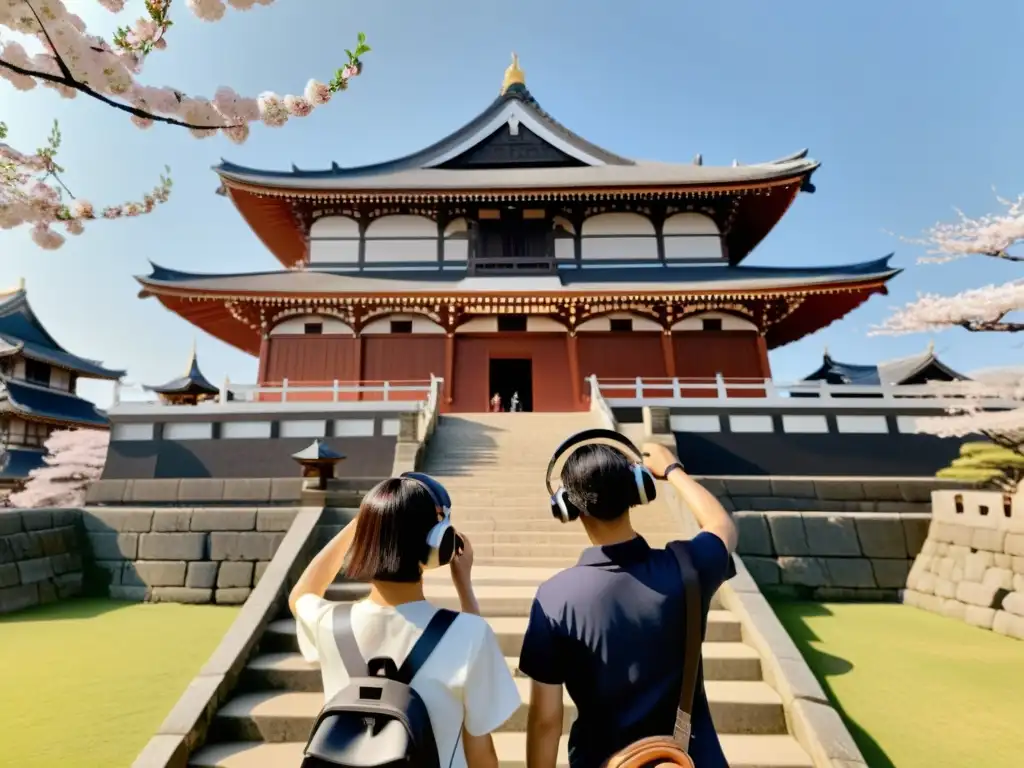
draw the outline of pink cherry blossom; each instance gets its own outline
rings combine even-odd
[[[308,100],[300,96],[287,95],[284,99],[284,105],[290,116],[298,117],[304,117],[309,115],[314,109],[314,105]]]
[[[45,466],[32,470],[23,490],[10,496],[10,502],[16,507],[22,508],[45,507],[69,508],[82,506],[89,485],[100,477],[104,468],[109,442],[109,432],[102,430],[78,429],[74,430],[59,430],[52,433],[46,442],[47,455],[44,460]]]
[[[330,86],[318,81],[311,79],[307,84],[304,92],[305,98],[315,106],[319,106],[325,104],[330,101],[332,94]]]
[[[218,89],[212,99],[188,96],[174,88],[145,85],[137,80],[150,53],[166,49],[172,0],[145,0],[145,15],[126,26],[120,26],[109,41],[90,33],[81,15],[71,13],[69,0],[35,0],[40,22],[21,0],[0,0],[0,27],[35,40],[36,50],[29,52],[21,43],[0,38],[0,75],[19,90],[28,91],[41,84],[68,99],[82,94],[100,99],[125,112],[135,125],[145,130],[158,121],[186,128],[199,139],[222,133],[235,144],[246,141],[252,124],[258,121],[270,127],[281,127],[292,117],[304,117],[330,101],[333,94],[345,90],[363,68],[359,57],[370,51],[362,34],[354,51],[328,85],[311,79],[302,94],[265,93],[258,98],[243,96],[226,87]],[[57,248],[64,239],[49,227],[56,222],[78,221],[65,227],[76,234],[90,217],[76,215],[61,201],[64,190],[54,158],[56,147],[44,154],[22,152],[0,143],[0,158],[5,162],[0,180],[0,228],[31,227],[33,240],[45,248]],[[241,12],[272,4],[273,0],[187,0],[186,6],[200,19],[214,22],[226,16],[227,7]],[[169,180],[163,180],[144,201],[105,207],[99,217],[109,219],[146,214],[169,197]],[[115,14],[125,10],[125,0],[97,0],[103,8]],[[7,136],[7,127],[0,122],[0,140]]]

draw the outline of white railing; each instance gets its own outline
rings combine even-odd
[[[292,385],[287,379],[277,384],[263,385],[235,384],[225,379],[219,394],[194,405],[175,405],[156,398],[147,391],[145,398],[125,398],[123,385],[115,388],[113,404],[108,410],[109,415],[151,415],[161,421],[171,415],[204,413],[210,416],[236,414],[369,411],[418,412],[440,384],[432,381],[328,382],[304,383],[300,386]]]
[[[590,411],[599,415],[603,428],[614,430],[618,429],[617,422],[611,408],[601,392],[596,375],[592,375],[587,378],[590,386]]]
[[[599,392],[610,407],[683,406],[690,408],[750,408],[783,407],[790,409],[819,409],[823,407],[843,409],[930,410],[951,408],[964,403],[964,396],[942,382],[917,385],[836,385],[818,381],[783,383],[768,379],[727,379],[719,374],[713,379],[653,378],[619,379],[591,379],[591,390]],[[987,394],[980,389],[972,398],[983,401],[986,408],[1019,408],[1022,401],[1010,399],[999,393]]]
[[[280,384],[262,385],[233,383],[226,378],[220,388],[220,394],[203,403],[215,403],[226,406],[239,403],[274,402],[341,402],[358,400],[373,401],[420,401],[428,398],[433,385],[432,381],[402,381],[346,382],[341,381],[306,383],[297,386],[284,379]],[[124,398],[125,389],[141,390],[141,387],[115,382],[113,398],[113,406],[125,403],[141,404],[148,403],[174,407],[147,392],[145,398]]]
[[[417,439],[420,443],[424,443],[432,436],[437,422],[443,383],[443,379],[436,377],[432,375],[430,381],[428,397],[420,404],[419,417],[417,424]]]

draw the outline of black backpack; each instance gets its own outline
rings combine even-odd
[[[350,681],[323,708],[317,717],[305,749],[301,768],[389,768],[393,766],[413,766],[417,768],[440,768],[438,750],[426,706],[409,684],[434,650],[458,614],[448,610],[438,610],[400,668],[389,658],[374,658],[366,662],[362,657],[351,628],[351,604],[333,607],[334,637]]]

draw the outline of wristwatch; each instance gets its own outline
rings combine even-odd
[[[683,466],[680,462],[673,462],[667,466],[664,472],[663,477],[667,479],[669,475],[672,471],[677,469],[685,473],[685,470]]]

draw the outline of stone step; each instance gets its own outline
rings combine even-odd
[[[211,726],[211,741],[243,741],[292,742],[307,739],[317,715],[325,702],[320,692],[261,691],[236,695],[217,713]],[[785,733],[786,725],[781,699],[773,689],[762,681],[708,681],[704,685],[718,733],[769,734]],[[518,677],[515,681],[521,700],[520,706],[498,730],[502,732],[520,732],[526,730],[530,680]],[[563,734],[567,732],[576,716],[576,708],[567,693],[564,698]]]
[[[503,656],[518,656],[527,624],[527,617],[486,617],[496,635]],[[259,644],[260,653],[298,652],[294,618],[285,618],[270,622]],[[708,623],[705,642],[724,643],[742,642],[741,623],[732,613],[722,610],[710,610],[708,616]]]
[[[522,510],[517,514],[515,508],[502,509],[491,512],[486,510],[468,513],[462,508],[453,511],[452,519],[456,527],[470,535],[479,531],[514,534],[539,533],[544,535],[577,531],[585,536],[581,523],[563,524],[548,513],[546,517],[539,513],[547,510],[547,505],[542,509],[531,508]],[[682,524],[669,516],[656,514],[649,516],[642,512],[636,512],[633,516],[634,527],[643,535],[660,533],[682,536]]]
[[[193,768],[297,768],[301,762],[305,744],[304,740],[280,743],[240,742],[216,744],[203,748],[193,756],[189,764]],[[813,761],[793,738],[787,735],[725,735],[719,736],[730,768],[813,768]],[[526,739],[523,733],[495,733],[493,737],[500,768],[526,768]],[[568,768],[567,738],[563,736],[559,749],[556,768]]]
[[[319,663],[305,661],[299,653],[271,653],[257,656],[251,660],[243,672],[240,690],[249,691],[280,690],[303,692],[323,692]],[[741,681],[757,681],[762,680],[760,658],[754,649],[741,643],[704,643],[703,648],[703,667],[706,680]],[[507,664],[516,677],[523,677],[518,668],[518,658],[506,657]]]

